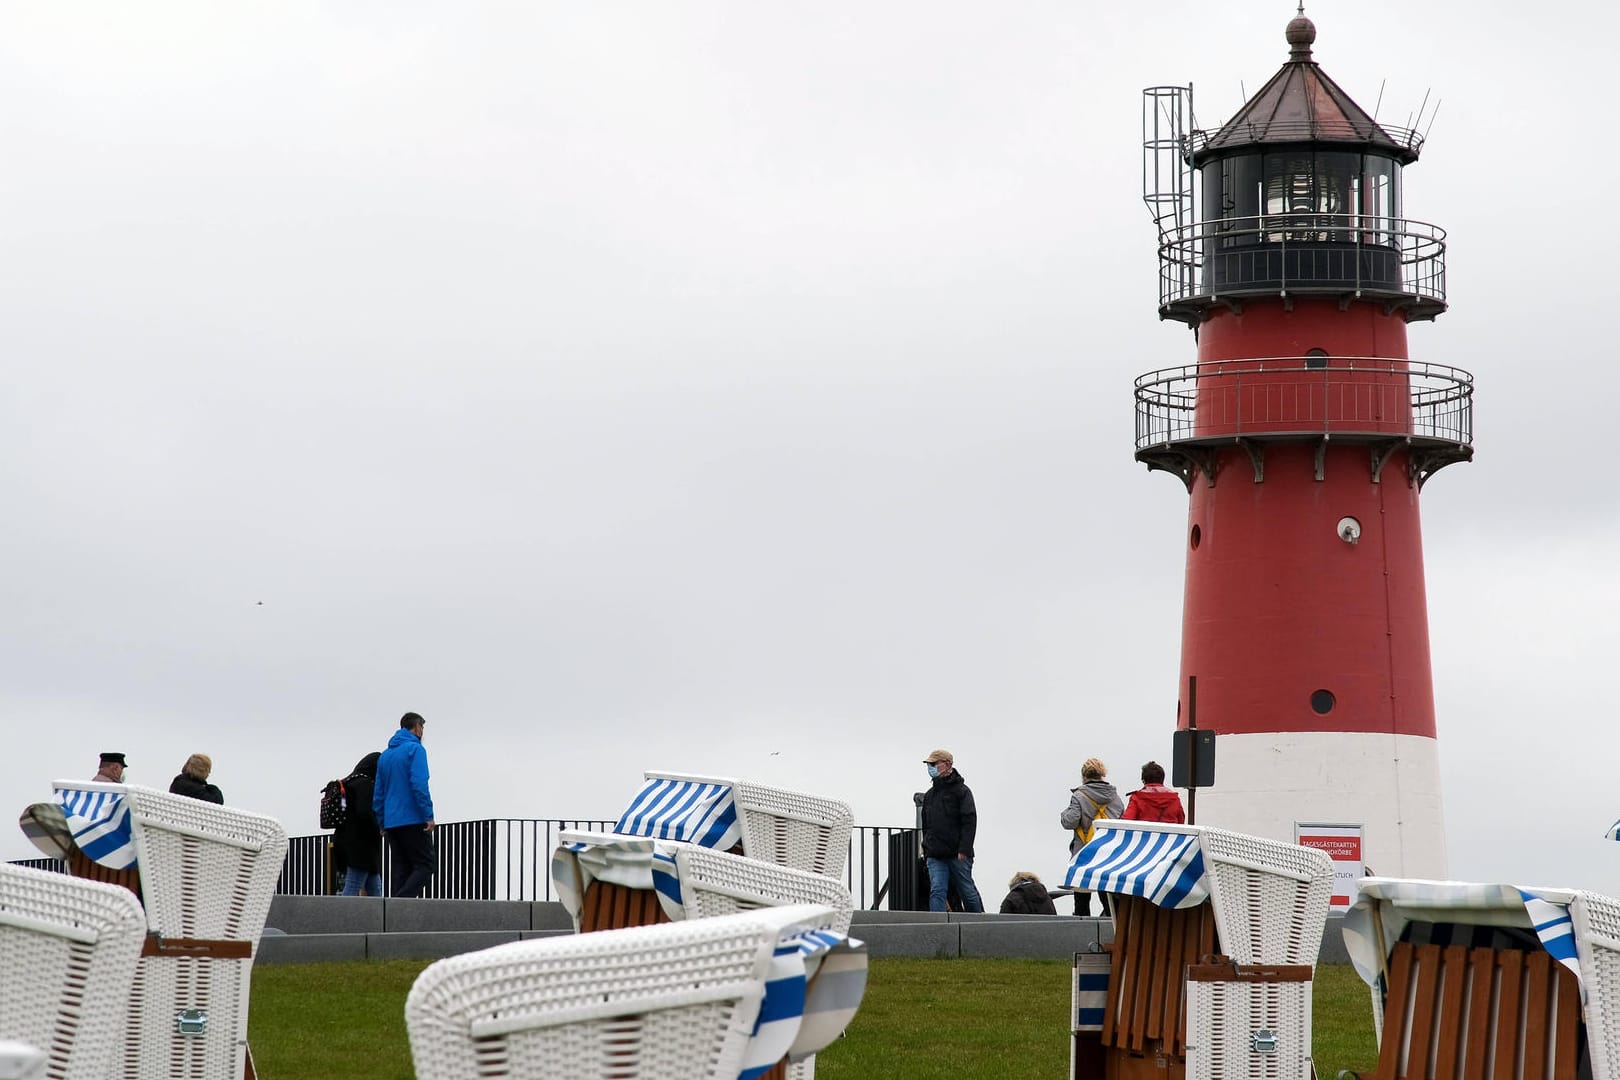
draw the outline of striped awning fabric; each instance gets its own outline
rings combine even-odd
[[[1608,828],[1605,834],[1605,839],[1616,840],[1620,840],[1620,820],[1618,820]]]
[[[1360,880],[1358,894],[1344,920],[1342,932],[1353,965],[1367,984],[1375,986],[1382,962],[1404,934],[1427,944],[1491,944],[1480,935],[1503,935],[1528,940],[1530,933],[1552,957],[1580,978],[1574,930],[1568,907],[1576,894],[1571,890],[1510,885],[1412,879],[1368,878]],[[1384,956],[1379,955],[1380,927]]]
[[[128,869],[136,864],[133,827],[120,787],[91,782],[81,785],[58,781],[51,803],[34,805],[25,810],[20,821],[26,836],[43,852],[52,857],[65,857],[64,842],[67,837],[91,860],[110,869]]]
[[[781,938],[774,952],[758,1019],[738,1080],[753,1080],[769,1071],[784,1055],[795,1061],[814,1054],[837,1038],[853,1018],[863,997],[867,976],[867,958],[864,943],[830,930],[810,930]]]
[[[1163,908],[1190,908],[1205,901],[1210,893],[1197,831],[1149,831],[1112,826],[1100,820],[1091,841],[1072,857],[1063,884],[1072,888],[1124,894],[1144,898]]]
[[[741,832],[731,782],[692,777],[650,775],[619,819],[613,831],[620,834],[686,842],[724,851],[739,843]]]

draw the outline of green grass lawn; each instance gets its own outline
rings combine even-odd
[[[872,961],[866,997],[848,1033],[817,1057],[817,1080],[846,1080],[993,1077],[997,1080],[1049,1080],[1067,1075],[1071,965],[1066,961],[1010,960],[931,960],[886,958]],[[341,1076],[348,1080],[410,1080],[412,1073],[403,1019],[404,997],[426,961],[375,962],[255,967],[249,1039],[263,1080],[301,1080]],[[1347,965],[1318,967],[1313,988],[1313,1038],[1318,1076],[1333,1077],[1341,1069],[1371,1070],[1377,1062],[1367,988]]]

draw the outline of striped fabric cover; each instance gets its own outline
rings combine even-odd
[[[1111,956],[1106,953],[1076,953],[1074,960],[1072,1002],[1074,1013],[1071,1029],[1075,1032],[1102,1030],[1106,1013],[1108,984],[1111,966]]]
[[[1605,834],[1605,839],[1616,840],[1620,840],[1620,820],[1618,820],[1608,828]]]
[[[593,881],[602,881],[635,889],[654,889],[665,913],[673,922],[686,918],[671,842],[623,835],[564,832],[553,855],[552,879],[560,900],[577,924],[584,899],[583,890]]]
[[[1111,826],[1105,820],[1097,823],[1093,839],[1073,856],[1064,879],[1064,886],[1095,891],[1119,893],[1143,898],[1162,908],[1193,908],[1208,899],[1209,889],[1197,830],[1182,832],[1145,831]]]
[[[1375,986],[1382,961],[1404,935],[1417,943],[1491,945],[1522,942],[1530,932],[1552,957],[1580,978],[1574,931],[1568,908],[1576,893],[1572,890],[1493,884],[1407,879],[1367,878],[1360,880],[1358,894],[1344,920],[1342,932],[1353,965],[1366,983]],[[1385,956],[1379,957],[1377,925],[1382,927]]]
[[[136,855],[129,811],[117,786],[88,783],[84,785],[56,786],[53,799],[61,808],[74,841],[87,857],[98,864],[113,869],[127,869],[136,865]]]
[[[724,851],[739,843],[742,834],[730,782],[688,778],[649,776],[614,827],[615,833],[659,839],[683,841]]]
[[[863,996],[867,975],[867,960],[864,943],[829,930],[813,930],[782,938],[775,951],[767,978],[765,996],[738,1080],[756,1080],[787,1055],[794,1062],[816,1053],[838,1037],[856,1013]]]

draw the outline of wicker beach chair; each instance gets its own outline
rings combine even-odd
[[[841,801],[740,780],[670,772],[648,771],[643,788],[614,831],[692,842],[724,851],[735,838],[743,855],[795,869],[836,877],[844,872],[854,820],[850,807]]]
[[[843,873],[848,857],[854,816],[847,802],[743,781],[736,784],[735,795],[741,824],[744,855],[804,871],[835,877]]]
[[[0,1040],[21,1044],[10,1049],[20,1075],[25,1064],[43,1057],[43,1075],[53,1080],[106,1080],[124,1038],[124,1017],[147,927],[140,906],[129,890],[40,870],[0,865]]]
[[[734,1080],[742,1071],[749,1040],[757,1022],[773,955],[783,932],[793,927],[812,928],[832,917],[827,908],[801,906],[515,943],[435,962],[421,973],[408,996],[405,1016],[418,1080],[550,1080],[665,1078]]]
[[[114,788],[127,806],[148,932],[129,1000],[125,1046],[113,1074],[133,1080],[237,1080],[252,1073],[247,1034],[251,966],[288,845],[284,828],[272,818],[138,786],[93,785],[96,790]],[[68,781],[57,781],[59,792],[92,786]]]

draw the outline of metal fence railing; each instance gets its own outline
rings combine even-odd
[[[561,831],[611,831],[614,821],[579,819],[484,819],[472,821],[439,823],[435,830],[439,866],[423,895],[427,898],[535,901],[558,899],[550,873],[552,854]],[[908,828],[859,826],[853,828],[843,877],[857,908],[876,909],[886,901],[908,905],[916,900],[910,887],[911,858],[916,852],[916,830]],[[330,832],[291,837],[275,892],[281,895],[333,895],[341,890],[341,869],[334,864]],[[11,863],[66,873],[64,861],[37,857]],[[382,875],[386,890],[391,877],[391,859],[384,845]],[[892,862],[897,857],[907,864],[899,880],[892,875]]]
[[[435,829],[439,867],[423,895],[432,898],[549,901],[557,898],[550,871],[558,834],[565,831],[612,831],[614,821],[555,819],[486,819],[473,821],[440,823]],[[877,908],[890,896],[892,837],[915,830],[886,827],[856,827],[852,832],[844,878],[857,908]],[[337,892],[341,883],[332,860],[329,833],[290,837],[288,852],[276,892],[287,895],[323,895]],[[382,875],[386,886],[391,879],[390,858],[385,846]]]

